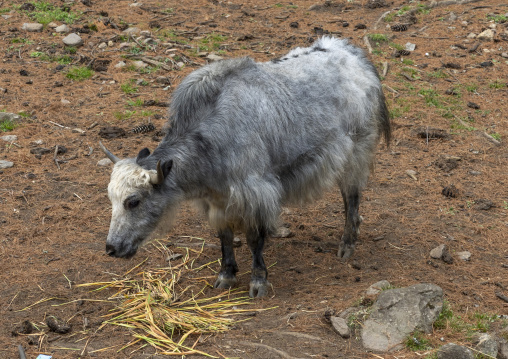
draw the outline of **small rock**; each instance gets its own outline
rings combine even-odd
[[[212,53],[213,54],[209,54],[206,58],[212,61],[218,61],[223,60],[223,57],[217,55]]]
[[[2,140],[6,142],[13,142],[17,141],[17,136],[15,135],[4,135],[6,136],[2,136],[1,135],[0,140]]]
[[[113,163],[109,158],[106,158],[99,160],[97,163],[98,166],[108,166]]]
[[[179,259],[183,257],[183,254],[177,253],[174,254],[169,256],[165,259],[169,262],[172,261]]]
[[[405,49],[408,51],[414,51],[416,49],[416,45],[412,43],[409,42],[405,44]]]
[[[54,22],[51,22],[46,25],[49,28],[55,29],[56,28],[59,26],[58,24]]]
[[[124,34],[129,35],[136,35],[140,33],[142,31],[139,28],[135,27],[129,27],[123,31]]]
[[[98,47],[99,49],[103,50],[107,48],[109,46],[104,42],[103,42],[99,44]]]
[[[156,83],[158,83],[164,85],[170,85],[171,83],[171,81],[169,77],[165,76],[158,76],[156,79]]]
[[[346,339],[349,338],[351,333],[349,328],[345,319],[340,317],[333,316],[329,318],[333,327],[333,328],[341,337]]]
[[[494,66],[494,65],[492,61],[485,61],[480,63],[480,67],[485,67],[483,68],[490,67]]]
[[[114,67],[117,68],[120,68],[118,69],[125,67],[126,65],[127,64],[123,61],[118,62]]]
[[[467,103],[467,107],[474,109],[480,109],[480,106],[477,104],[473,102],[468,101],[470,102]]]
[[[488,41],[493,41],[495,35],[495,31],[491,29],[486,29],[486,30],[480,33],[477,37],[479,40]]]
[[[413,170],[406,170],[406,174],[414,180],[417,180],[417,176],[416,178],[417,172]]]
[[[492,201],[485,199],[479,199],[474,201],[475,203],[473,207],[474,209],[479,210],[488,210],[493,207],[493,205]]]
[[[24,23],[22,26],[22,30],[24,30],[30,32],[41,32],[43,29],[43,24],[37,23]]]
[[[142,69],[147,67],[149,65],[142,61],[133,61],[132,64],[136,69]]]
[[[472,351],[465,347],[453,343],[449,343],[438,349],[437,354],[437,359],[474,359],[474,355],[473,355]]]
[[[50,316],[46,318],[46,323],[51,331],[61,334],[65,334],[71,331],[71,326],[64,321],[58,318],[53,316]]]
[[[456,253],[459,259],[465,261],[469,261],[471,257],[471,253],[468,251],[461,251],[463,252],[458,252]]]
[[[279,227],[276,231],[276,232],[272,234],[272,237],[275,238],[288,238],[293,236],[293,234],[290,230],[289,228],[283,227]]]
[[[51,152],[51,150],[46,148],[40,147],[35,147],[37,148],[32,148],[30,151],[31,154],[42,156],[41,155],[47,154]]]
[[[79,46],[83,45],[83,41],[81,37],[75,33],[71,33],[64,38],[62,40],[65,45],[70,46]]]
[[[236,237],[233,240],[233,247],[237,248],[238,246],[239,248],[242,244],[242,242],[240,238]]]
[[[446,249],[446,245],[444,244],[442,244],[437,247],[431,250],[430,254],[431,258],[437,259],[441,259],[443,255],[444,250]]]
[[[356,24],[354,28],[355,28],[355,30],[365,29],[368,27],[365,24],[361,23],[357,24]]]
[[[70,27],[68,25],[64,24],[59,26],[58,25],[55,29],[55,32],[60,33],[67,33],[71,31]]]
[[[122,43],[120,43],[119,48],[121,50],[127,49],[135,46],[135,44],[134,43],[124,42]]]
[[[391,286],[390,282],[389,282],[386,280],[382,280],[373,284],[367,289],[366,294],[368,296],[376,295],[382,291],[384,289],[390,288]]]
[[[477,38],[477,35],[473,33],[469,33],[467,36],[468,39],[473,39]]]
[[[20,76],[29,76],[29,72],[24,69],[23,69],[19,71]]]
[[[71,103],[70,101],[62,98],[61,100],[61,104],[65,106],[68,105],[72,104]]]
[[[13,162],[8,161],[4,160],[0,160],[0,169],[5,169],[13,167]]]
[[[21,117],[18,115],[13,113],[5,112],[0,112],[0,121],[13,121],[20,120]]]
[[[508,52],[503,52],[501,55],[501,57],[506,58],[508,58]]]
[[[296,22],[291,22],[290,25],[291,28],[297,28],[299,27],[299,23],[295,21]]]
[[[498,355],[498,359],[508,359],[508,342],[504,341],[499,344]]]
[[[496,340],[490,335],[486,333],[479,333],[474,335],[472,339],[476,349],[482,353],[491,357],[496,358],[498,354],[498,344]]]

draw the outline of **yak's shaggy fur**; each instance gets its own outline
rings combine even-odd
[[[296,48],[283,57],[269,62],[257,63],[250,58],[244,58],[220,61],[200,68],[185,78],[173,94],[170,109],[170,122],[167,135],[151,155],[143,150],[136,160],[137,165],[147,170],[154,170],[161,160],[164,181],[148,194],[141,196],[144,211],[138,213],[142,221],[134,221],[120,228],[111,227],[107,243],[122,243],[125,253],[132,254],[141,238],[146,238],[166,208],[173,208],[182,200],[197,200],[207,214],[211,224],[227,238],[234,229],[244,229],[254,237],[261,236],[276,227],[282,205],[313,200],[333,185],[339,185],[346,205],[346,225],[339,255],[346,257],[352,254],[360,220],[358,213],[359,194],[367,182],[379,138],[383,136],[388,144],[390,137],[390,124],[382,88],[375,68],[359,49],[342,40],[326,37],[318,40],[310,48]],[[131,189],[121,191],[136,192],[135,184]],[[169,160],[175,165],[164,167]],[[155,216],[152,220],[145,221],[147,216]],[[113,255],[124,256],[120,251]]]

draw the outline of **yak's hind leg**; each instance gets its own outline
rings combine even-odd
[[[267,230],[263,228],[251,228],[247,231],[246,236],[247,242],[251,250],[253,261],[250,288],[249,293],[250,297],[263,297],[267,295],[270,284],[267,280],[267,271],[263,257],[263,250],[264,244],[267,234]]]
[[[355,249],[355,245],[359,232],[359,227],[362,219],[359,213],[360,193],[358,187],[347,188],[341,187],[341,191],[345,209],[345,218],[346,216],[344,231],[339,247],[338,256],[343,259],[349,258],[353,253]]]
[[[233,242],[234,236],[233,231],[229,228],[225,228],[227,229],[219,230],[218,234],[221,241],[222,258],[221,269],[219,273],[218,277],[214,285],[215,288],[222,288],[227,289],[232,287],[237,283],[236,274],[238,271],[238,267],[236,262],[235,257],[233,246]]]

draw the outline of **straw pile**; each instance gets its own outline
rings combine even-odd
[[[181,355],[199,354],[211,357],[215,357],[195,348],[202,335],[217,333],[227,331],[236,321],[231,316],[248,311],[252,313],[253,309],[239,309],[239,307],[249,303],[250,298],[240,291],[226,291],[212,297],[206,297],[205,292],[211,286],[207,281],[215,276],[196,277],[196,273],[218,261],[208,263],[197,268],[193,268],[194,260],[189,254],[190,249],[186,249],[187,253],[178,265],[159,269],[134,273],[144,262],[140,263],[122,276],[109,282],[87,283],[79,286],[100,286],[95,290],[116,289],[116,293],[109,297],[108,301],[115,303],[115,307],[101,326],[114,325],[129,328],[132,332],[135,339],[118,351],[141,341],[158,349],[162,355]],[[201,254],[202,249],[196,253]]]

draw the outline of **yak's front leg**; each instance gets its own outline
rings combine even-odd
[[[233,242],[234,236],[233,231],[229,228],[219,231],[218,234],[221,241],[222,258],[221,267],[218,277],[214,285],[215,288],[220,288],[227,289],[232,287],[237,283],[236,274],[238,271],[238,267],[236,262],[235,257],[233,246]]]
[[[252,228],[247,231],[246,236],[247,242],[251,250],[253,261],[250,288],[249,293],[250,297],[262,297],[267,295],[270,284],[267,280],[267,271],[263,257],[263,252],[264,242],[268,232],[263,228]]]

